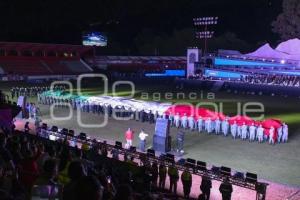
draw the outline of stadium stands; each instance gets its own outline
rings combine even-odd
[[[80,58],[90,54],[91,48],[89,47],[85,47],[78,45],[66,45],[44,44],[18,43],[0,42],[0,48],[1,52],[0,59],[0,74],[20,75],[31,76],[58,75],[76,75],[82,73],[87,73],[93,70],[85,63]]]
[[[0,65],[4,72],[8,74],[17,74],[36,75],[45,75],[51,73],[48,69],[43,66],[41,62],[37,59],[31,58],[16,58],[18,59],[10,58],[1,58],[0,61]]]
[[[111,71],[126,72],[130,72],[139,70],[140,71],[151,72],[160,71],[167,69],[185,69],[186,63],[186,57],[178,56],[123,56],[98,56],[93,60],[87,61],[95,64],[95,66],[101,69],[106,69]]]

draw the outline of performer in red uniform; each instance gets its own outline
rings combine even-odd
[[[129,148],[132,146],[132,141],[134,137],[133,132],[129,127],[128,130],[125,132],[126,146],[124,147]]]

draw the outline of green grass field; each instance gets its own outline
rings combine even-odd
[[[227,166],[242,171],[247,171],[257,173],[259,177],[273,181],[287,184],[300,186],[300,150],[299,146],[300,138],[300,99],[293,99],[280,97],[244,95],[240,94],[232,94],[221,92],[215,94],[215,99],[206,99],[208,91],[202,91],[201,87],[197,92],[198,99],[178,98],[173,98],[171,101],[165,98],[165,94],[169,92],[178,93],[183,92],[187,94],[195,91],[173,89],[169,84],[161,85],[154,82],[150,84],[136,85],[134,98],[139,99],[146,100],[143,94],[148,93],[148,100],[157,100],[157,93],[161,94],[160,101],[164,101],[196,104],[200,102],[215,102],[218,104],[223,103],[224,113],[230,115],[236,114],[237,110],[237,103],[256,102],[261,102],[265,108],[265,117],[270,117],[279,118],[286,122],[289,126],[289,142],[285,144],[280,144],[272,146],[267,144],[249,143],[248,141],[234,140],[228,137],[219,136],[187,131],[184,145],[185,153],[184,157],[189,157],[207,162],[219,166]],[[51,125],[77,130],[77,133],[82,132],[86,132],[91,136],[112,141],[117,140],[124,141],[124,133],[129,126],[136,132],[139,132],[142,128],[150,134],[147,146],[151,148],[152,138],[154,131],[154,125],[132,121],[117,121],[109,118],[108,125],[102,128],[88,128],[79,126],[77,122],[77,113],[73,112],[71,120],[55,120],[50,117],[49,112],[49,106],[40,105],[43,121]],[[95,83],[90,86],[85,86],[82,90],[83,94],[94,96],[102,94],[103,90],[102,86]],[[102,122],[102,117],[91,113],[82,113],[82,121],[88,124],[98,124]],[[13,86],[21,86],[25,83],[0,83],[0,89],[9,94],[9,89]],[[115,95],[120,96],[126,96],[130,94],[130,88],[123,86],[118,88]],[[57,116],[66,116],[68,112],[67,109],[59,109],[54,111]],[[174,142],[178,130],[172,127],[171,134]],[[36,102],[36,98],[30,98],[29,101]],[[139,143],[135,136],[134,145]],[[113,95],[110,88],[107,95]],[[76,93],[77,89],[72,92]]]

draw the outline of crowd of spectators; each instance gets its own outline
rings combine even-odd
[[[154,200],[163,200],[180,199],[177,193],[177,184],[180,180],[183,184],[184,199],[189,199],[190,192],[192,184],[192,176],[187,169],[180,175],[174,164],[167,166],[163,163],[151,162],[146,157],[140,157],[139,160],[126,154],[121,158],[119,152],[110,152],[105,142],[94,145],[87,149],[85,148],[69,147],[67,140],[53,141],[33,135],[17,132],[8,134],[0,132],[0,195],[1,199],[39,199],[43,198],[50,199],[66,199],[79,200],[83,199],[96,200],[137,200],[141,199]],[[202,192],[198,199],[209,199],[211,186],[211,180],[207,177],[203,177],[200,189]],[[225,182],[220,185],[230,186],[231,190],[224,191],[220,186],[220,193],[227,195],[225,199],[230,199],[232,188],[231,184]],[[171,184],[169,188],[165,188],[167,175]],[[108,154],[115,154],[112,159]]]
[[[189,79],[204,80],[224,80],[228,81],[241,82],[253,84],[270,85],[286,86],[295,87],[300,87],[300,77],[298,76],[283,75],[265,74],[257,74],[249,73],[249,74],[241,76],[242,77],[238,79],[236,78],[223,78],[208,76],[206,76],[202,74],[197,74],[193,76],[190,76]]]
[[[260,84],[275,85],[288,86],[299,87],[300,85],[300,77],[296,76],[280,75],[261,74],[258,74],[254,75],[249,75],[245,76],[240,80],[243,82],[245,82],[253,84]]]

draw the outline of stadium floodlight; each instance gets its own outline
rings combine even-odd
[[[218,19],[220,18],[216,17],[201,17],[197,18],[193,18],[194,25],[197,26],[215,25],[219,24],[218,23]]]
[[[208,26],[215,25],[219,24],[218,23],[219,17],[215,16],[211,16],[209,17],[203,17],[193,18],[193,22],[195,26],[204,27],[204,31],[203,29],[200,31],[196,32],[196,38],[199,39],[204,39],[204,54],[206,54],[207,46],[207,39],[211,39],[214,35],[214,31],[208,31]]]
[[[214,31],[203,31],[199,32],[196,32],[196,38],[201,39],[208,39],[213,37],[214,33]]]

